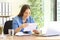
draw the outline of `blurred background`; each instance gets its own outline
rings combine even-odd
[[[14,17],[18,15],[20,10],[22,6],[22,5],[27,4],[29,4],[31,8],[31,14],[33,18],[34,18],[36,23],[38,24],[38,28],[39,28],[43,27],[45,22],[52,21],[57,21],[57,15],[55,14],[57,14],[56,10],[58,9],[56,9],[57,3],[56,5],[57,1],[58,0],[0,0],[0,24],[4,25],[6,21],[11,20],[13,20]],[[58,20],[59,20],[59,19],[58,18]]]

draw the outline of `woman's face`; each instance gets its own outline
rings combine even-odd
[[[26,9],[23,15],[23,17],[27,19],[30,15],[30,9]]]

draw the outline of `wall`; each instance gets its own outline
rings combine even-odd
[[[27,4],[27,0],[0,0],[0,2],[8,2],[12,5],[11,9],[12,7],[12,12],[10,13],[12,13],[11,17],[16,17],[14,16],[18,15],[19,12],[21,8],[20,6],[24,5],[22,4]]]

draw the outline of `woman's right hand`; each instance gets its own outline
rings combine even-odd
[[[26,26],[29,24],[25,23],[23,24],[20,26],[18,26],[20,27],[16,29],[15,32],[15,33],[19,32],[22,28],[28,27]]]
[[[26,23],[22,24],[21,28],[22,27],[23,28],[27,27],[27,25],[29,24]]]

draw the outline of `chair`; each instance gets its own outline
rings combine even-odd
[[[4,25],[4,34],[8,34],[8,29],[12,29],[12,20],[8,20],[10,21],[6,21]]]

